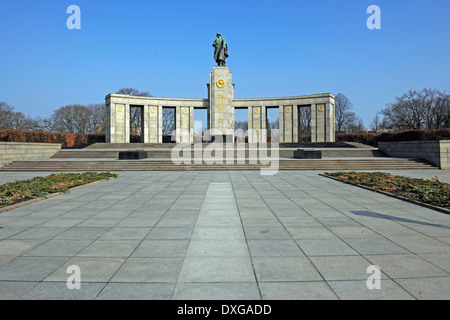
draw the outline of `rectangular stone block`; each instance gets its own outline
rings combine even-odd
[[[0,167],[1,167],[13,161],[20,160],[33,160],[49,158],[56,153],[61,149],[61,144],[28,143],[4,142],[0,142],[1,151],[0,160]]]

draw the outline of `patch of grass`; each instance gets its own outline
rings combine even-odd
[[[44,177],[36,177],[32,179],[7,183],[0,186],[0,208],[4,207],[32,199],[46,196],[53,193],[66,192],[71,188],[87,184],[101,180],[107,180],[111,178],[115,178],[119,175],[108,172],[97,173],[93,172],[87,172],[85,173],[66,173],[54,174]]]
[[[333,177],[339,180],[358,185],[369,187],[376,191],[380,190],[386,192],[409,199],[444,208],[450,208],[450,184],[440,182],[437,177],[428,180],[392,175],[388,173],[378,172],[333,172],[331,173],[327,172],[324,174]]]

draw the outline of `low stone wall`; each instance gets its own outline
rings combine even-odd
[[[61,144],[37,143],[6,142],[0,142],[0,168],[7,164],[17,160],[34,160],[47,159],[61,150]]]
[[[378,148],[389,156],[403,158],[409,158],[424,159],[445,170],[450,170],[450,140],[443,140],[439,141],[419,141],[397,142],[378,142]]]

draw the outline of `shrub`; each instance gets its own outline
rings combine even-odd
[[[324,174],[330,176],[342,181],[357,185],[362,185],[370,188],[374,190],[379,190],[400,196],[404,198],[429,204],[445,208],[450,208],[450,184],[441,182],[436,178],[427,180],[393,175],[389,173],[377,172],[327,172]]]
[[[61,143],[62,148],[81,148],[96,143],[103,143],[107,140],[105,134],[88,134],[58,133],[31,131],[27,131],[11,129],[0,130],[0,141],[15,142],[46,143]],[[358,133],[354,134],[348,133],[336,134],[336,142],[356,142],[376,147],[379,142],[421,141],[426,140],[450,140],[450,128],[445,129],[427,130],[413,130],[397,132],[389,132],[377,134],[373,133]],[[302,135],[300,139],[301,143],[311,142],[311,135]],[[171,136],[163,136],[163,143],[172,143]],[[132,136],[130,142],[140,142],[140,136]]]
[[[62,148],[77,148],[84,147],[97,142],[105,142],[105,135],[91,134],[58,133],[34,131],[26,131],[11,129],[6,129],[4,130],[0,130],[0,141],[13,142],[43,143],[60,143]]]
[[[11,205],[31,199],[40,197],[44,197],[52,193],[65,192],[71,188],[82,185],[101,180],[106,180],[118,177],[116,173],[104,172],[99,173],[93,172],[88,172],[84,173],[66,173],[54,174],[44,177],[36,177],[32,179],[8,183],[0,185],[0,208]]]
[[[355,134],[337,134],[336,137],[336,141],[339,142],[355,142],[373,146],[376,146],[376,140],[377,136],[376,134],[366,133],[359,133]]]
[[[437,140],[450,140],[450,129],[446,128],[447,129],[423,130],[412,130],[397,132],[389,132],[377,134],[373,133],[342,134],[336,134],[336,141],[349,142],[357,142],[377,147],[378,142],[389,142],[412,141]]]
[[[397,132],[385,133],[381,133],[377,138],[377,142],[388,142],[411,141],[436,140],[450,140],[450,129],[446,128],[447,129],[423,130],[413,130]]]
[[[307,143],[311,142],[311,135],[301,135],[300,138],[300,142],[303,143]]]

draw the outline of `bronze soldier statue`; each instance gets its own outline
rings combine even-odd
[[[218,66],[225,66],[225,61],[227,57],[228,59],[228,49],[227,44],[225,40],[221,35],[220,33],[217,33],[216,38],[213,44],[213,47],[215,47],[214,52],[214,59],[217,63]]]

